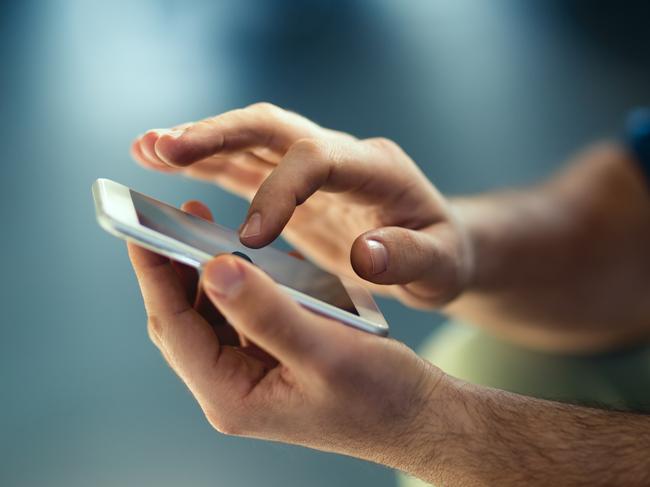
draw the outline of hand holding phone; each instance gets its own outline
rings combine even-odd
[[[129,253],[143,293],[151,337],[171,367],[186,384],[214,428],[225,434],[274,440],[350,455],[405,469],[413,465],[414,449],[423,448],[422,439],[428,428],[436,428],[439,423],[426,416],[438,411],[446,393],[445,375],[399,342],[340,325],[328,317],[310,312],[294,300],[261,269],[240,258],[226,254],[213,258],[204,266],[202,286],[210,300],[240,335],[247,337],[256,347],[234,345],[222,340],[211,325],[189,302],[170,261],[130,242]],[[432,438],[440,435],[431,431]]]

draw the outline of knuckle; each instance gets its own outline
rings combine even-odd
[[[412,255],[416,258],[420,259],[427,254],[422,255],[422,247],[420,243],[416,237],[416,234],[408,230],[399,232],[399,244],[398,248],[403,252],[401,253],[408,256]]]
[[[214,116],[197,121],[187,130],[191,131],[195,131],[202,128],[205,129],[212,129],[215,125],[215,124],[219,123],[221,119],[221,115],[216,115]]]
[[[255,112],[262,113],[273,116],[278,115],[283,112],[283,109],[271,103],[267,102],[257,102],[248,106],[247,109]]]
[[[392,153],[397,152],[401,152],[401,148],[397,143],[390,139],[385,137],[377,137],[373,138],[367,139],[367,142],[380,150],[385,151]]]
[[[206,131],[212,132],[220,128],[228,120],[237,120],[245,118],[246,113],[245,109],[237,108],[224,113],[215,115],[195,122],[189,130],[200,130],[202,128]]]
[[[230,436],[240,436],[244,434],[243,423],[240,417],[235,414],[226,414],[212,410],[207,410],[205,413],[206,418],[209,423],[214,429],[223,434]]]
[[[162,325],[160,321],[157,317],[153,316],[149,316],[147,320],[147,331],[150,338],[156,345],[159,345],[160,343],[162,331]]]
[[[326,142],[318,139],[308,138],[298,139],[292,146],[291,150],[296,153],[305,158],[320,160],[327,159],[329,156],[329,149]]]

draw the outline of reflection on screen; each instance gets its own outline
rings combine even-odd
[[[139,222],[142,225],[211,255],[237,252],[248,256],[252,262],[263,270],[279,283],[354,314],[358,313],[339,278],[323,271],[310,262],[292,257],[274,248],[250,249],[240,243],[237,235],[230,230],[179,210],[135,191],[130,191]]]

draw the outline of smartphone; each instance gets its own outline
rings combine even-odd
[[[309,261],[297,258],[270,246],[259,249],[251,249],[240,243],[238,234],[232,230],[192,215],[108,179],[98,179],[93,185],[92,190],[98,223],[109,233],[196,268],[201,272],[202,266],[218,254],[232,253],[253,263],[274,279],[286,293],[306,308],[350,326],[378,335],[387,336],[388,325],[370,293],[363,287],[346,278],[327,273]]]

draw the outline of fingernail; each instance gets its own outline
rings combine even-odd
[[[388,255],[386,247],[380,242],[372,239],[369,239],[366,241],[369,249],[372,265],[372,274],[378,274],[383,272],[387,269],[388,259]]]
[[[240,233],[242,238],[246,238],[256,236],[260,234],[261,230],[261,216],[257,211],[251,215],[242,229]]]
[[[221,297],[227,299],[231,299],[237,296],[241,290],[243,285],[243,273],[238,264],[231,259],[229,259],[210,265],[208,265],[204,272],[204,280],[206,288]]]

